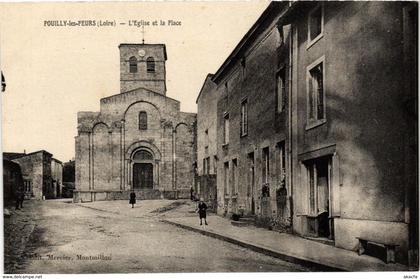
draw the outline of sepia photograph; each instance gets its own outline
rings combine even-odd
[[[274,1],[134,2],[0,2],[0,45],[3,232],[3,274],[15,275],[24,274],[56,274],[234,273],[243,272],[309,274],[316,272],[402,272],[400,278],[416,278],[419,269],[418,112],[418,1]]]

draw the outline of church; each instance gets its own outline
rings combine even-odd
[[[166,96],[166,76],[165,63],[167,59],[165,44],[143,44],[119,44],[120,60],[120,93],[100,99],[100,112],[78,112],[78,134],[75,138],[76,152],[76,187],[73,198],[75,202],[83,202],[120,199],[128,199],[130,191],[135,191],[137,199],[183,198],[188,197],[190,188],[194,185],[194,166],[196,150],[195,136],[196,132],[196,113],[180,112],[180,102]]]

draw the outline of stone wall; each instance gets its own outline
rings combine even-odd
[[[203,167],[203,159],[209,158],[209,174],[215,174],[216,170],[215,165],[216,165],[217,145],[216,139],[217,125],[217,103],[219,96],[216,86],[211,79],[212,75],[208,75],[205,81],[197,99],[197,171],[200,176],[205,174]]]
[[[176,182],[175,189],[179,190],[183,189],[188,191],[194,184],[194,166],[196,150],[196,114],[190,113],[182,113],[181,111],[180,115],[179,122],[175,128],[175,145],[176,167],[175,171],[176,175]]]
[[[296,159],[294,166],[295,177],[293,198],[295,206],[294,227],[295,231],[304,235],[308,233],[306,216],[309,215],[309,195],[306,162],[324,156],[331,157],[330,213],[334,219],[335,242],[337,246],[349,249],[356,249],[357,236],[378,237],[378,228],[390,228],[380,230],[381,238],[395,241],[399,244],[398,261],[404,261],[407,244],[407,234],[406,225],[408,208],[404,206],[408,195],[406,179],[409,175],[406,171],[404,147],[415,124],[410,121],[403,101],[407,94],[404,90],[404,63],[402,37],[403,16],[401,3],[371,2],[324,3],[322,7],[324,15],[323,36],[313,44],[308,45],[308,14],[314,6],[308,6],[295,21],[294,56],[297,77],[293,80],[297,98],[294,104],[294,118],[298,120],[294,128],[297,132],[294,142],[295,149],[292,154]],[[323,61],[326,119],[315,126],[308,123],[307,88],[307,68],[315,61]],[[353,225],[359,229],[350,229]]]
[[[52,155],[48,153],[43,153],[43,195],[44,195],[46,199],[50,199],[55,198],[55,191],[53,183],[52,176],[51,165]]]
[[[150,45],[144,44],[140,45],[136,44],[122,44],[119,46],[120,52],[120,80],[121,88],[120,92],[125,92],[136,89],[140,87],[146,88],[163,95],[166,95],[166,81],[165,70],[166,52],[165,45]],[[135,57],[137,60],[137,73],[130,73],[129,68],[129,61],[130,57]],[[153,72],[147,72],[146,61],[150,57],[154,57],[155,71]],[[140,56],[139,49],[144,50],[144,56]]]
[[[262,218],[277,218],[278,213],[276,199],[276,194],[281,185],[283,174],[280,164],[280,156],[279,143],[283,142],[287,149],[287,105],[281,113],[276,110],[276,74],[280,65],[287,70],[288,58],[287,45],[282,44],[275,18],[267,18],[267,27],[246,50],[242,59],[237,58],[237,62],[232,67],[218,82],[218,90],[221,95],[217,105],[217,136],[219,161],[217,170],[218,200],[219,207],[218,212],[222,214],[242,213],[246,215],[254,214]],[[263,200],[262,187],[267,182],[263,180],[263,152],[264,148],[268,148],[269,160],[269,174],[267,180],[269,191],[269,197]],[[243,102],[247,103],[248,130],[246,134],[241,135],[241,106]],[[224,119],[227,114],[229,118],[229,143],[224,145]],[[286,209],[282,207],[282,215],[285,210],[290,215],[290,204],[286,204]],[[229,187],[225,187],[226,176],[225,164],[228,165],[227,183]],[[289,35],[286,31],[284,34],[286,42]],[[287,191],[290,196],[290,185],[287,185]],[[254,170],[252,179],[252,165]],[[289,174],[289,167],[285,170]]]
[[[111,149],[109,127],[103,123],[99,123],[94,126],[92,133],[92,164],[93,172],[92,170],[93,178],[92,185],[94,189],[108,189],[111,187],[112,165]]]
[[[73,192],[73,201],[77,203],[100,201],[123,200],[127,200],[127,204],[128,206],[129,197],[132,190],[119,190],[109,191],[105,190],[103,191],[99,190],[91,191],[79,191],[77,190]],[[173,190],[166,191],[162,191],[154,189],[143,189],[141,190],[134,190],[136,195],[136,199],[139,203],[142,200],[147,200],[170,199],[177,199],[179,198],[184,199],[189,198],[189,192],[184,190],[172,191]]]
[[[24,183],[22,178],[22,174],[20,166],[16,163],[9,160],[4,159],[3,162],[3,201],[5,206],[14,205],[16,198],[16,193],[19,189],[24,187]]]
[[[55,159],[51,159],[51,175],[53,183],[54,194],[54,198],[59,198],[61,197],[63,181],[63,164],[59,161]]]
[[[42,151],[31,153],[26,155],[12,160],[14,162],[18,163],[21,167],[23,179],[30,180],[32,183],[33,198],[41,200],[45,195],[45,198],[53,198],[54,194],[52,185],[51,168],[51,154]]]

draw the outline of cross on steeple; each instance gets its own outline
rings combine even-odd
[[[144,45],[145,41],[144,36],[145,32],[144,29],[144,25],[142,25],[142,32],[141,30],[142,36],[142,42]]]

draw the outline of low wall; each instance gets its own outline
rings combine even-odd
[[[190,199],[190,189],[180,189],[176,191],[177,195],[177,199]],[[170,191],[173,193],[175,193],[175,191]]]
[[[130,190],[115,190],[111,191],[99,190],[83,191],[79,191],[75,190],[73,193],[73,203],[86,202],[100,201],[113,200],[128,200],[131,192]],[[141,190],[135,190],[136,195],[136,199],[141,200],[166,199],[180,199],[189,198],[189,192],[180,190],[181,191],[163,191],[152,189],[143,189]]]

